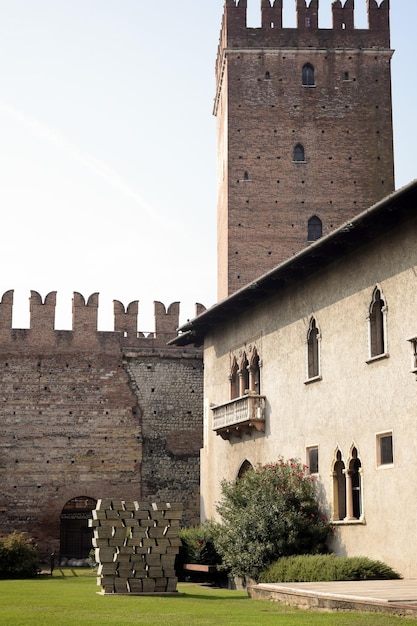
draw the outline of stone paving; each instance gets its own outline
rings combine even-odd
[[[364,581],[345,581],[331,582],[263,584],[251,586],[248,590],[250,596],[254,598],[266,598],[287,604],[306,608],[324,610],[359,610],[413,616],[417,617],[417,579],[403,579],[401,580]]]

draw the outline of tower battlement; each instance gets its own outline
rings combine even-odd
[[[165,348],[173,350],[166,344],[176,336],[179,324],[180,302],[174,302],[167,309],[162,302],[154,301],[154,313],[155,327],[154,332],[146,333],[137,330],[138,323],[139,301],[133,301],[126,307],[118,300],[113,300],[114,312],[114,331],[98,331],[99,293],[94,293],[86,300],[82,294],[74,291],[72,303],[72,330],[55,330],[56,292],[51,292],[43,299],[37,291],[31,291],[30,300],[30,325],[28,329],[16,329],[12,327],[14,290],[5,292],[0,302],[0,351],[35,349],[67,352],[90,350],[101,350],[105,352],[119,351],[121,349],[146,349]],[[196,304],[196,316],[205,309],[202,305]]]
[[[335,0],[332,4],[332,17],[333,25],[331,29],[320,29],[319,24],[319,0],[296,0],[297,28],[283,28],[283,5],[286,0],[261,0],[261,28],[247,28],[247,0],[226,0],[224,10],[219,50],[229,47],[235,48],[260,46],[265,47],[275,47],[279,45],[283,47],[319,46],[324,47],[346,47],[350,43],[363,48],[390,47],[390,0],[360,0],[367,3],[368,29],[355,29],[354,20],[354,0]]]

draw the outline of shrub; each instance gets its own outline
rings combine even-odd
[[[341,557],[333,555],[310,555],[286,557],[279,559],[267,567],[259,576],[259,582],[267,583],[288,582],[350,581],[355,580],[377,580],[402,578],[399,574],[383,562],[372,560],[366,557]]]
[[[308,468],[295,459],[284,461],[281,457],[277,463],[258,467],[245,473],[243,477],[234,481],[222,483],[222,499],[217,509],[221,517],[221,524],[216,525],[215,546],[222,559],[222,567],[229,570],[232,576],[239,576],[257,579],[261,571],[268,565],[280,557],[296,554],[316,553],[326,551],[326,541],[332,530],[324,515],[321,514],[317,503],[313,479],[308,473]]]
[[[13,533],[0,539],[0,578],[24,578],[36,576],[39,565],[38,552],[31,539],[24,533],[13,532]]]
[[[179,535],[182,542],[181,559],[182,563],[209,564],[216,564],[220,563],[220,558],[214,546],[213,530],[211,524],[202,524],[202,525],[185,528],[180,530]]]

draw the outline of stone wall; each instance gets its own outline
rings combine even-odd
[[[183,523],[197,523],[199,519],[199,450],[202,440],[202,360],[200,351],[167,346],[167,341],[177,334],[179,305],[175,302],[167,311],[161,303],[155,303],[156,332],[146,336],[137,332],[137,306],[129,306],[126,312],[119,302],[115,302],[115,325],[118,330],[113,332],[97,332],[98,295],[94,294],[86,303],[80,294],[74,294],[72,331],[54,330],[55,293],[49,294],[43,302],[37,292],[32,292],[30,303],[31,321],[29,330],[11,328],[13,292],[7,292],[0,303],[0,478],[3,486],[0,495],[0,532],[26,531],[35,538],[41,551],[59,553],[63,510],[69,501],[82,498],[95,500],[121,494],[132,502],[153,496],[158,500],[182,502],[184,506]],[[66,517],[81,520],[88,513],[70,509]]]

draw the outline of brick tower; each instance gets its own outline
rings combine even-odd
[[[222,299],[255,279],[321,236],[326,234],[393,191],[394,181],[391,86],[391,60],[389,16],[389,0],[367,0],[368,29],[354,29],[354,0],[332,2],[333,28],[321,30],[318,23],[318,0],[296,0],[297,28],[282,28],[283,0],[261,0],[262,28],[246,28],[247,0],[226,0],[216,66],[217,89],[214,108],[218,131],[218,297]]]

